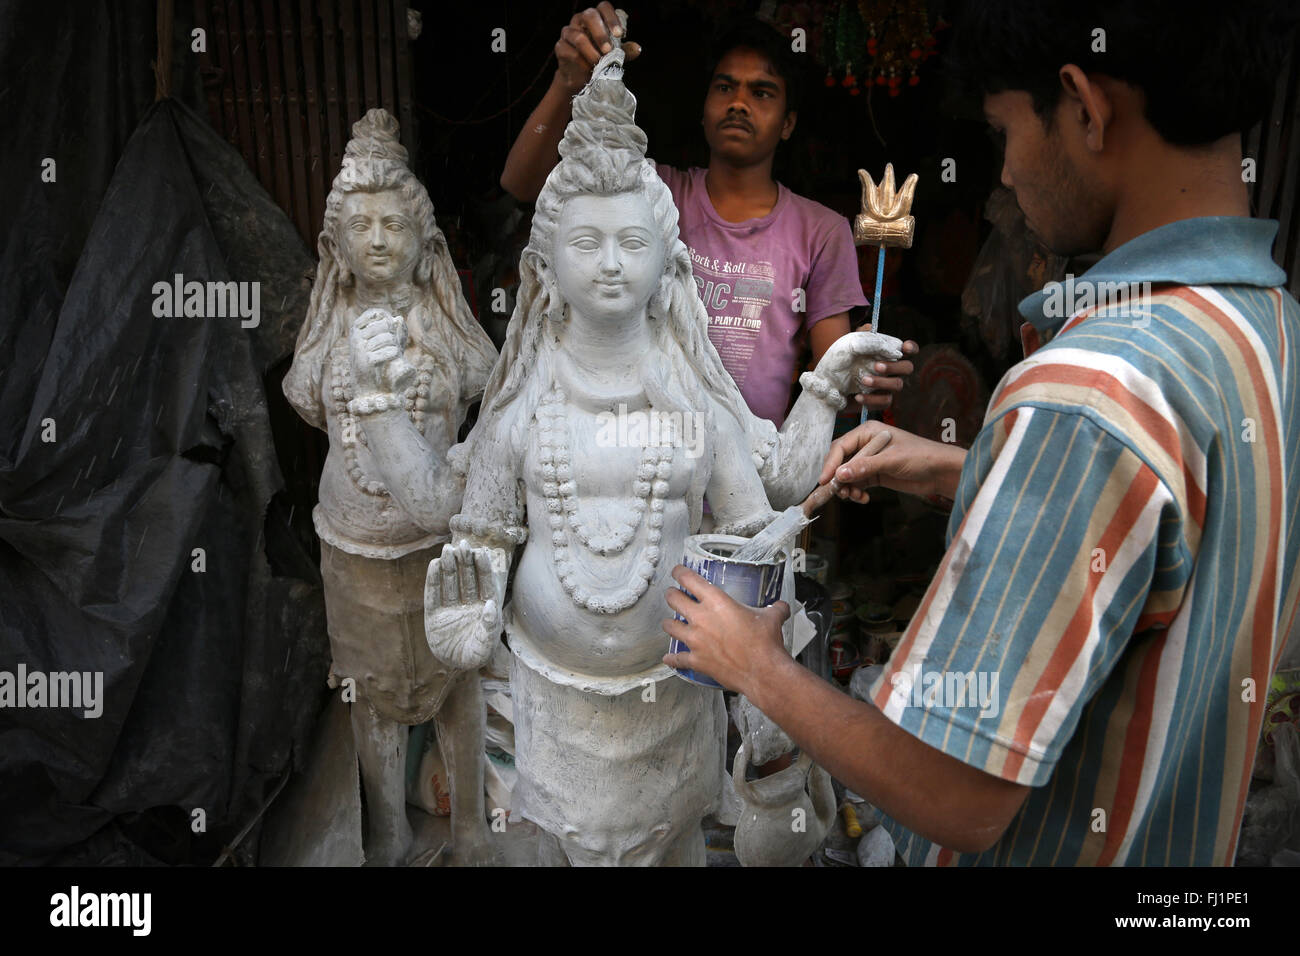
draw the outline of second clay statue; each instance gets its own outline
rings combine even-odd
[[[464,481],[445,462],[470,405],[480,396],[496,354],[491,342],[468,309],[426,190],[411,172],[392,117],[383,110],[371,110],[356,125],[328,199],[318,247],[320,261],[307,315],[283,391],[304,419],[329,433],[329,448],[313,518],[322,548],[321,564],[335,684],[350,681],[352,722],[366,801],[365,857],[372,864],[408,863],[414,848],[405,809],[406,750],[409,727],[434,719],[448,774],[452,802],[453,860],[473,863],[485,856],[488,836],[483,805],[483,704],[477,675],[448,666],[431,655],[424,635],[422,594],[427,565],[449,537],[449,519],[460,507]]]

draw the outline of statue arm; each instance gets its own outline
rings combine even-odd
[[[509,408],[499,418],[488,419],[481,417],[467,440],[451,449],[448,459],[460,477],[465,491],[459,512],[451,520],[451,530],[454,543],[466,538],[473,547],[501,548],[509,555],[527,539],[526,501],[522,479],[524,440],[515,428],[516,408]],[[490,429],[490,434],[483,435],[483,429]]]
[[[830,448],[836,415],[859,389],[860,375],[869,372],[870,363],[879,359],[895,361],[902,357],[902,342],[894,337],[872,332],[854,332],[836,339],[819,361],[815,371],[801,376],[803,390],[777,436],[777,441],[760,470],[772,507],[782,509],[801,503],[817,485],[823,462]]]
[[[457,470],[468,473],[462,511],[450,520],[452,540],[429,565],[425,589],[425,635],[433,656],[462,671],[480,667],[489,659],[501,632],[503,610],[512,555],[526,538],[525,503],[519,475],[521,462],[507,426],[498,422],[496,433],[475,450],[474,460],[467,462],[469,444],[457,445],[447,456]]]
[[[779,510],[801,503],[816,486],[823,462],[831,444],[837,410],[806,389],[799,397],[777,436],[777,441],[762,470],[763,484],[772,507]]]
[[[419,431],[403,409],[399,407],[357,416],[358,427],[364,431],[368,446],[380,476],[392,497],[416,524],[430,532],[447,532],[449,518],[459,507],[465,482],[447,463],[445,441],[436,440],[437,448]]]
[[[752,536],[776,517],[751,455],[745,430],[728,411],[715,403],[712,416],[715,424],[710,475],[706,493],[716,524],[717,533]]]

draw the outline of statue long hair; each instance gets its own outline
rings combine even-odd
[[[413,215],[421,248],[412,277],[416,295],[406,322],[411,339],[438,364],[455,363],[462,385],[459,397],[459,422],[480,393],[496,358],[495,347],[466,304],[445,237],[437,225],[429,194],[409,168],[407,151],[398,140],[398,123],[386,110],[373,109],[353,125],[353,138],[348,142],[342,164],[326,201],[324,221],[318,240],[319,262],[307,313],[296,343],[294,360],[282,386],[286,397],[305,420],[320,428],[326,427],[320,389],[324,363],[337,339],[348,334],[346,300],[340,291],[355,282],[340,252],[340,212],[346,194],[397,189]]]
[[[745,428],[757,467],[762,467],[777,441],[775,425],[753,415],[708,337],[708,317],[694,281],[689,253],[679,238],[677,211],[670,191],[646,156],[647,138],[634,122],[636,101],[622,81],[623,52],[616,48],[598,62],[589,85],[573,100],[572,116],[559,147],[561,160],[550,173],[538,197],[529,241],[521,257],[519,292],[500,357],[486,386],[477,426],[464,444],[452,451],[459,467],[466,468],[492,438],[497,424],[516,401],[524,405],[509,416],[515,423],[528,423],[537,404],[553,383],[554,356],[565,330],[568,306],[561,298],[550,261],[564,202],[579,196],[639,193],[646,197],[665,244],[666,260],[659,287],[646,310],[655,342],[670,361],[644,363],[641,381],[653,405],[668,410],[698,413],[711,423],[709,395]]]

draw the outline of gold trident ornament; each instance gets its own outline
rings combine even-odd
[[[853,230],[855,245],[875,244],[879,246],[875,292],[872,302],[871,332],[877,332],[878,326],[885,259],[886,247],[911,248],[916,222],[910,211],[918,176],[914,173],[906,178],[901,191],[896,192],[893,166],[887,163],[880,184],[876,184],[865,170],[859,170],[858,174],[862,187],[862,211],[854,220]],[[864,405],[861,414],[861,421],[868,421],[869,411]]]
[[[865,170],[859,170],[858,174],[862,187],[862,211],[854,220],[854,240],[857,245],[876,244],[885,247],[911,248],[916,221],[910,211],[918,176],[914,173],[908,176],[900,192],[895,192],[895,180],[892,164],[887,164],[881,182],[877,185]]]

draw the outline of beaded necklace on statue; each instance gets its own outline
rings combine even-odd
[[[358,461],[357,442],[368,445],[364,430],[357,427],[357,422],[349,410],[349,402],[354,398],[355,384],[352,373],[349,341],[341,336],[331,351],[331,392],[335,412],[339,421],[344,453],[345,468],[355,485],[364,493],[374,496],[388,496],[389,492],[382,482],[365,474]],[[422,435],[429,405],[429,397],[434,365],[432,360],[426,356],[417,367],[416,382],[404,391],[406,414]]]
[[[599,534],[581,520],[572,465],[569,426],[565,392],[557,385],[542,399],[536,412],[541,469],[556,570],[562,585],[576,605],[601,613],[614,614],[633,606],[647,590],[660,560],[664,505],[673,473],[673,444],[644,446],[632,488],[633,500],[609,533]],[[578,579],[579,571],[570,554],[570,541],[574,536],[589,552],[601,556],[620,554],[629,546],[644,519],[647,523],[646,543],[636,561],[632,584],[617,588],[599,589],[585,587]]]

